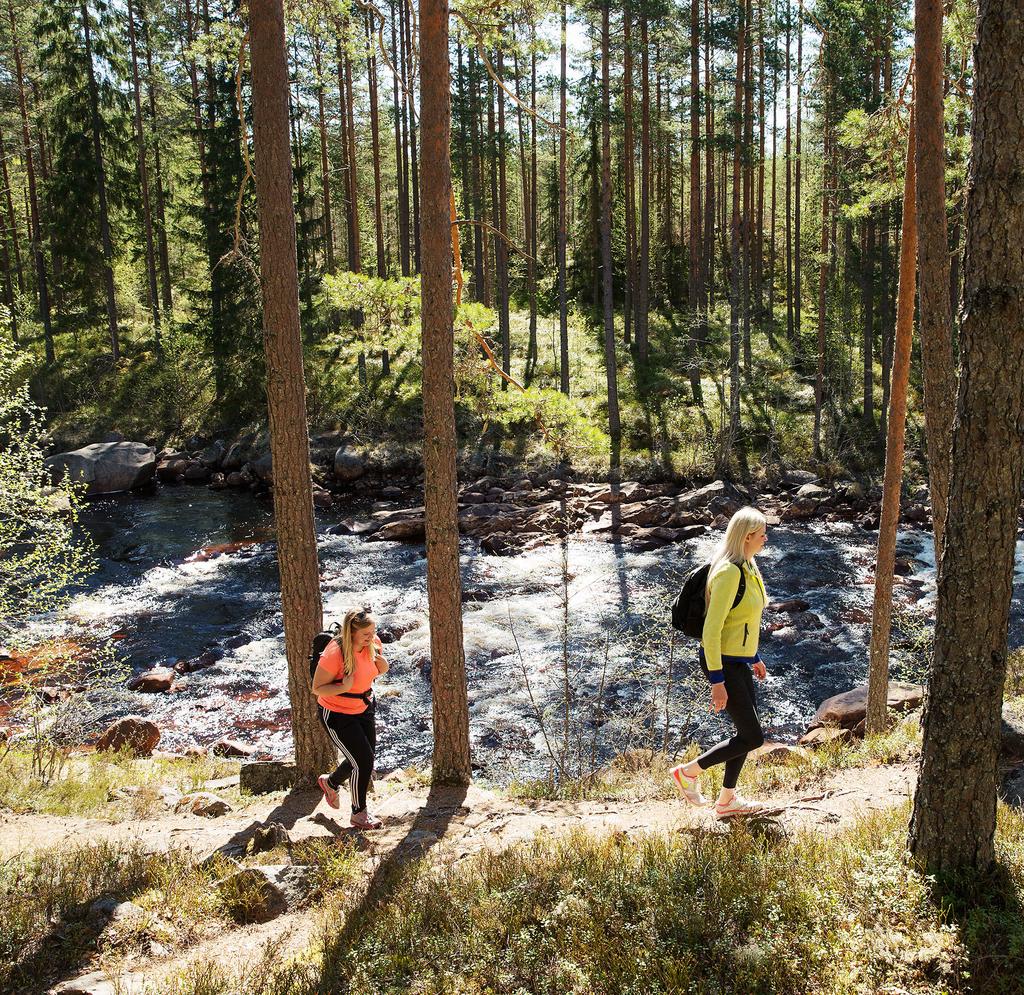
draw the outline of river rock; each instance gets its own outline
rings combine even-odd
[[[214,755],[222,757],[247,758],[252,756],[256,752],[255,747],[224,737],[215,742],[210,748],[210,752]]]
[[[174,811],[179,814],[187,812],[202,817],[212,818],[225,815],[232,811],[230,804],[224,800],[209,792],[200,792],[184,796],[175,806]]]
[[[155,449],[141,442],[116,442],[112,443],[97,443],[69,452],[58,454],[47,459],[45,465],[55,484],[60,484],[66,472],[72,481],[84,483],[87,496],[133,490],[147,483],[154,475],[157,463]]]
[[[674,510],[679,511],[686,511],[709,507],[713,499],[720,497],[729,498],[731,504],[735,504],[737,509],[743,504],[738,500],[736,489],[724,481],[718,480],[702,487],[686,492],[674,499]]]
[[[767,742],[749,755],[762,765],[769,765],[789,762],[805,758],[809,755],[807,750],[803,747],[780,743]]]
[[[370,541],[390,541],[423,542],[425,538],[425,519],[421,517],[402,519],[388,523],[378,529],[369,536]]]
[[[815,483],[808,483],[801,486],[797,491],[797,497],[802,498],[810,498],[819,501],[827,500],[831,495],[828,489]]]
[[[246,485],[247,481],[244,475],[238,471],[233,471],[228,473],[225,479],[226,486],[230,488],[238,488]]]
[[[272,457],[270,451],[260,456],[249,464],[250,469],[255,478],[265,484],[272,484]]]
[[[174,668],[157,666],[142,672],[130,680],[127,685],[130,690],[151,693],[165,692],[171,690],[176,674]]]
[[[183,476],[188,483],[204,483],[210,480],[211,474],[211,470],[208,465],[199,460],[193,460],[188,463]]]
[[[837,726],[847,729],[853,729],[866,716],[867,698],[867,685],[865,684],[834,696],[821,703],[809,727],[809,731],[822,726]],[[907,711],[922,704],[924,696],[924,687],[904,682],[893,681],[888,684],[887,704],[890,711],[901,712]]]
[[[400,500],[403,494],[402,488],[395,486],[385,486],[381,492],[381,497],[385,500],[391,501]]]
[[[314,507],[325,509],[331,508],[334,502],[330,493],[322,488],[313,489],[312,500]]]
[[[111,724],[94,744],[97,751],[118,751],[124,749],[139,757],[150,757],[160,740],[160,731],[155,723],[136,716],[128,716]]]
[[[785,486],[798,488],[818,481],[819,477],[812,472],[804,470],[792,469],[784,472],[782,476],[782,482]]]
[[[159,480],[163,482],[175,482],[184,476],[186,470],[189,464],[188,460],[179,456],[174,456],[160,461],[156,468],[156,475]]]
[[[1024,714],[1008,705],[1004,704],[1002,711],[1001,724],[1001,753],[1005,759],[1024,761]]]
[[[217,890],[230,915],[238,922],[244,924],[268,921],[300,905],[312,889],[313,874],[310,868],[300,865],[267,865],[243,869],[218,883]]]
[[[225,450],[223,442],[217,440],[197,454],[195,458],[211,469],[215,468],[221,464],[225,455]]]
[[[101,972],[93,972],[61,983],[49,990],[50,995],[116,995],[123,990],[120,985],[108,980],[107,976]]]
[[[334,456],[333,464],[334,476],[341,483],[351,483],[363,477],[366,472],[366,464],[362,457],[354,451],[345,447],[338,449]]]
[[[777,612],[798,613],[807,611],[810,606],[809,602],[798,598],[794,598],[783,601],[770,603],[768,606],[769,611]]]
[[[261,794],[290,789],[295,784],[297,773],[294,761],[261,761],[242,764],[239,774],[239,786],[242,791],[252,794]]]
[[[852,742],[854,738],[853,732],[849,729],[833,726],[819,726],[811,729],[799,739],[799,745],[807,747],[817,747],[835,741],[847,743]]]

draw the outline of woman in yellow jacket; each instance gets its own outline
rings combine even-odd
[[[763,580],[755,559],[766,543],[766,520],[762,513],[751,507],[743,507],[731,518],[721,543],[711,559],[706,596],[707,604],[699,660],[710,682],[713,711],[725,710],[736,726],[735,734],[690,762],[674,768],[671,773],[685,799],[696,806],[708,804],[698,787],[700,773],[718,764],[724,764],[723,786],[714,807],[720,819],[757,814],[762,808],[736,794],[736,783],[748,753],[765,742],[757,711],[753,676],[763,681],[768,674],[758,651],[760,623],[767,599]],[[735,604],[742,576],[746,585],[741,599]]]

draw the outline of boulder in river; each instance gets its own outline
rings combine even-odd
[[[366,463],[359,454],[343,446],[336,451],[333,463],[334,476],[341,483],[352,483],[365,475],[366,471]]]
[[[257,459],[249,464],[252,474],[264,484],[268,484],[272,483],[272,458],[270,452],[266,452]]]
[[[214,755],[223,757],[246,758],[251,757],[255,752],[255,748],[235,740],[224,737],[217,741],[211,746],[210,751]]]
[[[824,726],[835,726],[852,730],[865,718],[867,703],[867,685],[865,684],[826,699],[819,707],[810,725],[809,730]],[[894,681],[888,684],[887,704],[890,711],[903,712],[918,706],[924,701],[924,687],[904,682]]]
[[[98,739],[95,745],[96,751],[116,751],[124,749],[139,757],[146,757],[150,756],[160,740],[160,731],[155,723],[137,716],[129,716],[118,720],[111,724]]]
[[[172,688],[176,674],[174,668],[157,666],[149,669],[138,674],[128,682],[128,688],[135,691],[155,693],[168,691]]]
[[[140,442],[115,442],[111,443],[95,443],[70,452],[61,453],[48,458],[45,464],[55,483],[60,483],[66,473],[72,481],[85,483],[86,495],[106,494],[132,490],[145,484],[153,478],[157,464],[155,448]]]

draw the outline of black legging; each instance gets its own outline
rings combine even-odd
[[[362,812],[366,807],[366,796],[373,770],[376,738],[375,723],[375,706],[372,701],[363,713],[353,714],[333,712],[320,705],[320,716],[332,741],[345,759],[329,777],[327,782],[337,791],[345,779],[349,777],[352,813]]]
[[[718,744],[697,758],[698,764],[703,770],[724,762],[723,788],[734,789],[748,753],[764,744],[764,735],[756,712],[756,696],[753,677],[749,664],[725,659],[723,663],[724,682],[728,698],[725,710],[736,726],[735,736]],[[701,662],[706,674],[707,666]]]

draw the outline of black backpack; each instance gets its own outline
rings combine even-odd
[[[707,585],[710,561],[693,569],[684,579],[681,591],[671,606],[671,623],[674,628],[694,638],[702,638],[706,610],[705,593]],[[732,607],[736,608],[745,594],[745,577],[741,567],[739,585]]]
[[[308,658],[310,677],[312,683],[321,656],[331,641],[340,637],[341,625],[336,622],[334,625],[319,632],[313,639],[310,653]],[[361,699],[368,704],[373,700],[372,689],[363,693],[341,692],[335,692],[336,696]]]
[[[331,641],[340,635],[341,627],[337,622],[334,625],[319,632],[313,639],[308,659],[310,676],[312,682],[321,656]]]

